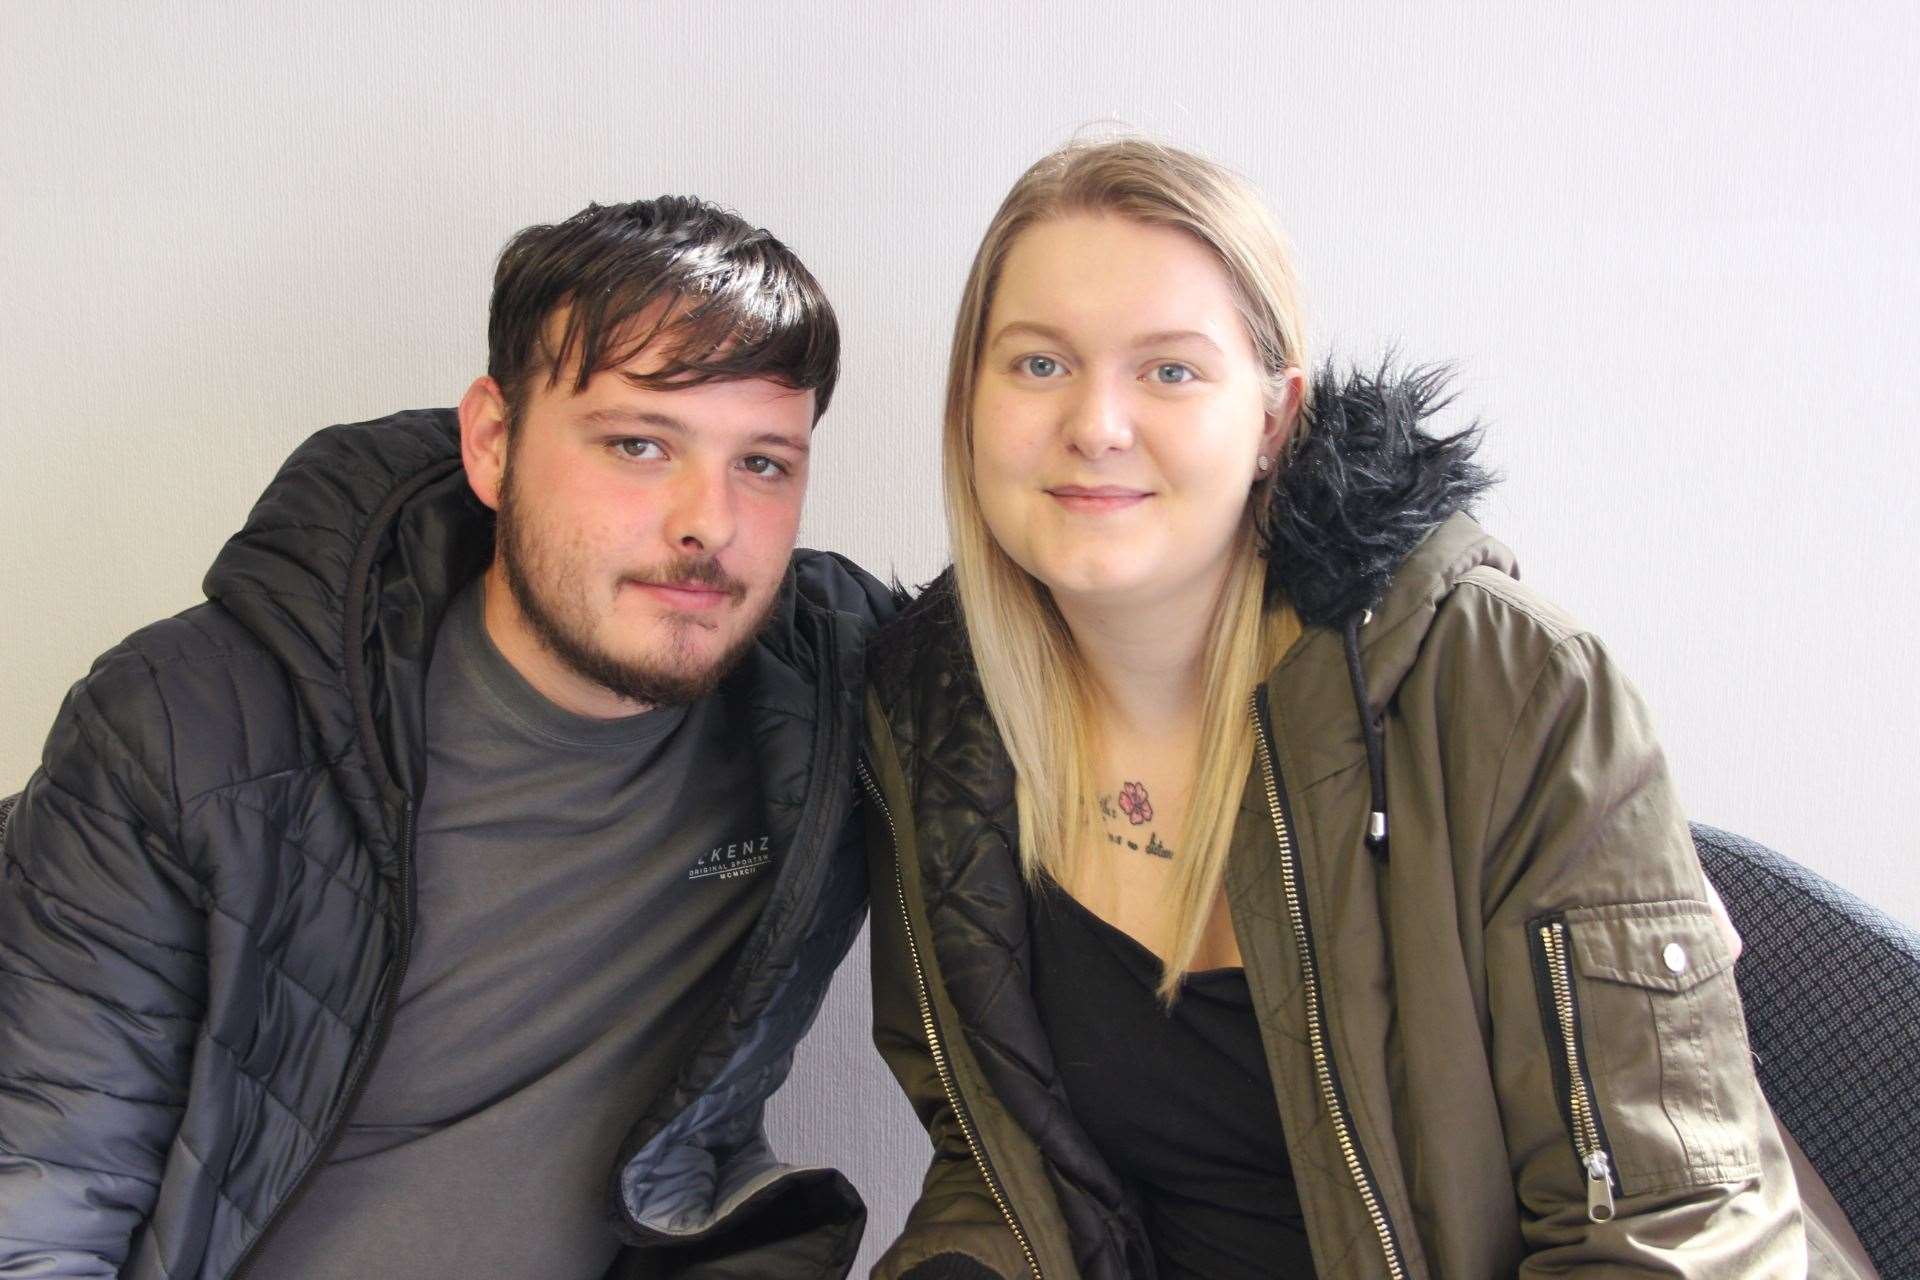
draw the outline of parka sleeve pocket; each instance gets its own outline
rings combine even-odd
[[[1570,1136],[1590,1182],[1589,1204],[1611,1212],[1611,1191],[1592,1183],[1599,1172],[1610,1172],[1613,1187],[1628,1195],[1739,1181],[1759,1175],[1759,1103],[1730,950],[1708,902],[1683,899],[1574,909],[1533,921],[1533,948],[1543,1016]]]

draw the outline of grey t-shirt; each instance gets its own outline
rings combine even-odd
[[[523,680],[487,638],[478,583],[459,598],[436,642],[426,699],[427,779],[416,825],[417,916],[410,960],[389,1040],[331,1158],[270,1234],[254,1273],[264,1280],[363,1280],[367,1277],[599,1280],[618,1250],[607,1207],[613,1165],[628,1129],[667,1084],[726,980],[733,956],[763,908],[774,874],[752,752],[718,698],[614,721],[586,719],[558,709]]]

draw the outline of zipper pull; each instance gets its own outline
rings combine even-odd
[[[1589,1220],[1596,1223],[1608,1222],[1616,1215],[1611,1176],[1610,1159],[1604,1150],[1597,1149],[1584,1160],[1587,1176],[1587,1207]]]

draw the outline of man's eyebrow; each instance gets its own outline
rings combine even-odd
[[[697,434],[683,419],[655,410],[608,407],[581,414],[579,421],[584,425],[628,429],[643,427],[674,432],[681,435]],[[778,446],[806,456],[810,450],[810,436],[800,436],[770,428],[753,433],[746,443],[752,447]]]
[[[773,445],[783,447],[802,455],[810,452],[810,437],[799,437],[775,430],[767,430],[756,434],[747,442],[752,445],[762,446]]]
[[[645,426],[685,433],[688,429],[683,421],[671,415],[651,410],[620,408],[602,408],[583,414],[578,421],[590,425],[623,426]]]

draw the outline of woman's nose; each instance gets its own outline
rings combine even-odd
[[[1133,430],[1127,398],[1122,392],[1090,379],[1070,404],[1063,427],[1069,449],[1091,460],[1109,452],[1126,450],[1133,444]]]

